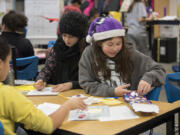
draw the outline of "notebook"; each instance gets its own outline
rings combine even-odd
[[[45,96],[50,95],[54,96],[59,94],[59,92],[52,92],[52,87],[46,87],[40,91],[38,90],[34,90],[30,91],[25,95],[30,96],[43,96],[44,95]]]

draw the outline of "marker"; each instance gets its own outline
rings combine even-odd
[[[105,97],[105,99],[112,98],[116,99],[120,98],[116,96],[114,97]]]

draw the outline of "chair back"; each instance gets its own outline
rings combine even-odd
[[[172,68],[173,71],[176,72],[180,72],[180,65],[173,65]]]
[[[48,42],[48,48],[52,48],[53,46],[53,45],[57,42],[52,40]]]
[[[178,84],[179,86],[178,82],[180,82],[180,72],[175,72],[177,73],[171,73],[166,75],[165,84],[165,90],[168,102],[172,103],[173,102],[179,100],[180,100],[180,88],[178,88]]]
[[[17,58],[16,59],[16,67],[17,79],[28,80],[33,80],[36,76],[38,72],[38,61],[39,61],[37,56],[29,56],[31,57]]]
[[[158,101],[159,99],[161,88],[162,87],[156,87],[150,91],[146,96],[148,100],[151,100]]]
[[[2,123],[0,121],[0,135],[4,135],[4,131]]]

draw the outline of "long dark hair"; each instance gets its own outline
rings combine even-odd
[[[115,71],[118,73],[120,73],[120,77],[121,75],[123,81],[127,83],[130,82],[131,77],[133,70],[133,63],[131,59],[130,54],[127,48],[126,43],[124,39],[124,37],[121,37],[123,42],[122,43],[122,48],[118,54],[113,58],[112,59],[115,63]],[[94,54],[92,67],[94,74],[95,72],[96,77],[98,77],[98,72],[102,72],[102,74],[105,80],[109,80],[111,76],[111,72],[109,68],[106,65],[107,60],[108,58],[103,52],[101,48],[102,43],[111,39],[108,39],[99,41],[93,43]]]
[[[0,38],[0,59],[3,61],[5,61],[7,57],[10,53],[11,52],[10,45],[9,45],[7,40],[6,40],[1,37]]]

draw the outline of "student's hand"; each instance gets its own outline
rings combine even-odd
[[[53,87],[52,90],[52,91],[57,92],[62,92],[63,91],[72,89],[72,82],[69,82],[65,83],[59,84]]]
[[[131,85],[129,84],[125,84],[127,85],[123,85],[116,87],[114,91],[116,97],[117,96],[122,96],[127,93],[130,93],[132,91],[126,89]]]
[[[65,105],[63,106],[66,106],[70,108],[71,110],[75,109],[79,109],[83,110],[87,108],[87,106],[83,100],[86,98],[71,98],[63,104]]]
[[[45,86],[45,82],[44,84],[43,80],[39,80],[33,85],[37,90],[42,90]]]
[[[147,82],[143,80],[142,79],[139,83],[137,91],[139,95],[146,95],[150,90],[151,86],[152,85]]]

